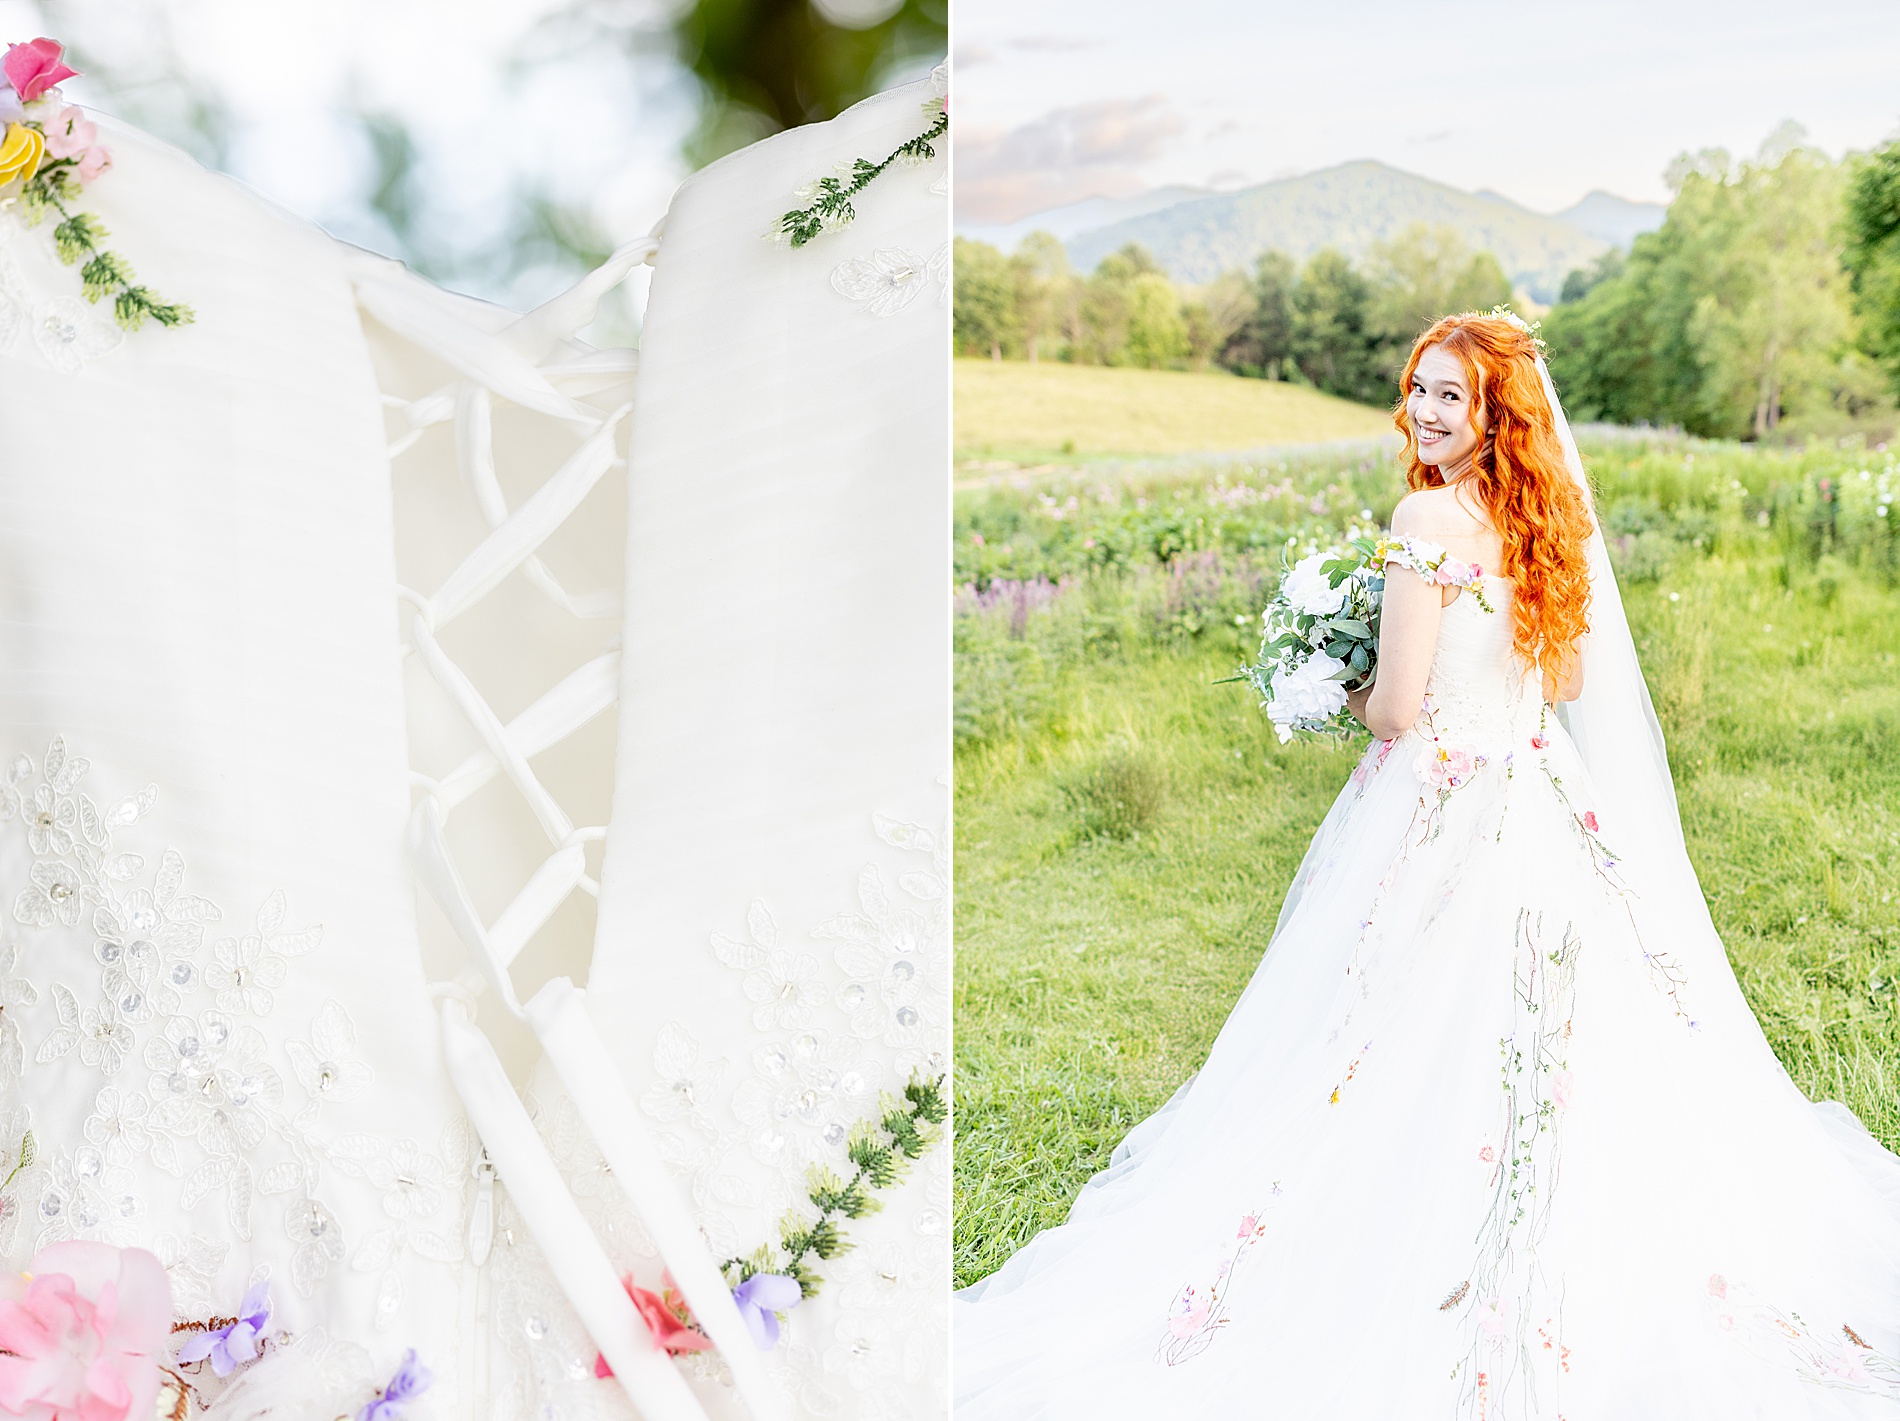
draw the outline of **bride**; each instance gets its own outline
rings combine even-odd
[[[1439,320],[1411,352],[1398,421],[1412,490],[1395,512],[1377,684],[1352,705],[1375,737],[1308,848],[1266,955],[1196,1078],[1124,1141],[1069,1216],[958,1298],[954,1335],[958,1418],[1378,1418],[1600,1419],[1900,1417],[1900,1166],[1842,1106],[1807,1102],[1775,1059],[1738,989],[1684,850],[1666,759],[1576,452],[1533,336],[1515,318],[1466,314]]]

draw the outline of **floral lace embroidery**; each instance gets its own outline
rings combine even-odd
[[[838,293],[863,305],[867,315],[887,317],[907,307],[928,285],[937,287],[939,307],[943,304],[948,289],[949,249],[946,244],[926,260],[900,248],[876,249],[868,258],[852,258],[840,263],[832,272],[831,284]]]
[[[151,812],[158,794],[153,786],[103,808],[80,788],[91,766],[55,738],[37,771],[29,756],[15,756],[0,783],[0,821],[18,821],[33,861],[11,907],[16,922],[33,931],[90,936],[95,982],[53,981],[43,998],[16,970],[20,944],[0,945],[0,1072],[12,1085],[29,1072],[56,1070],[89,1091],[94,1104],[75,1139],[56,1141],[0,1189],[0,1246],[14,1250],[19,1215],[32,1215],[36,1248],[70,1237],[150,1247],[167,1267],[182,1316],[214,1311],[211,1289],[231,1243],[202,1237],[148,1236],[139,1168],[143,1163],[176,1179],[180,1209],[217,1196],[232,1239],[252,1240],[260,1196],[280,1197],[291,1284],[306,1298],[348,1254],[341,1225],[322,1195],[333,1177],[353,1179],[380,1195],[386,1223],[358,1244],[351,1267],[380,1273],[376,1324],[387,1327],[401,1305],[401,1260],[410,1253],[441,1263],[461,1258],[454,1197],[442,1182],[463,1166],[470,1147],[465,1124],[452,1125],[437,1157],[408,1140],[320,1133],[323,1107],[369,1090],[374,1075],[355,1055],[356,1030],[341,1002],[321,1003],[306,1040],[277,1043],[302,1101],[296,1106],[265,1031],[295,960],[319,947],[321,926],[291,926],[283,893],[268,894],[248,931],[206,943],[207,928],[225,919],[221,907],[186,890],[184,856],[166,848],[148,877],[144,857],[118,849],[113,837]],[[10,1112],[0,1158],[33,1127],[29,1110]],[[38,1027],[30,1065],[24,1061],[23,1037]],[[78,960],[71,948],[45,960]]]
[[[1185,1284],[1170,1306],[1168,1321],[1158,1346],[1157,1359],[1169,1366],[1177,1366],[1201,1354],[1210,1346],[1219,1330],[1232,1320],[1227,1314],[1230,1286],[1242,1263],[1265,1237],[1267,1230],[1258,1210],[1241,1217],[1227,1256],[1220,1263],[1212,1281],[1202,1287]],[[1276,1182],[1271,1193],[1276,1197],[1282,1192]]]
[[[1512,1030],[1500,1042],[1502,1098],[1498,1132],[1478,1146],[1477,1161],[1491,1202],[1479,1234],[1479,1252],[1472,1273],[1449,1294],[1440,1310],[1464,1314],[1468,1351],[1452,1375],[1460,1384],[1461,1414],[1482,1418],[1499,1408],[1528,1415],[1554,1408],[1571,1356],[1562,1339],[1562,1287],[1545,1276],[1538,1254],[1558,1185],[1563,1119],[1572,1089],[1568,1060],[1581,942],[1570,924],[1554,948],[1543,939],[1541,919],[1523,910],[1517,920]]]
[[[1852,1326],[1842,1323],[1838,1337],[1815,1332],[1801,1317],[1756,1299],[1747,1287],[1717,1275],[1708,1279],[1708,1301],[1717,1326],[1763,1360],[1775,1364],[1792,1364],[1805,1379],[1821,1386],[1900,1401],[1900,1358],[1873,1348]]]
[[[743,1064],[707,1056],[682,1022],[665,1023],[653,1053],[657,1079],[641,1096],[641,1110],[656,1123],[656,1140],[691,1193],[695,1214],[718,1257],[749,1253],[764,1240],[743,1236],[730,1211],[736,1207],[810,1213],[805,1177],[809,1166],[844,1166],[854,1126],[877,1115],[881,1092],[900,1092],[914,1071],[941,1077],[946,1064],[949,863],[947,836],[888,816],[874,815],[871,828],[879,842],[903,856],[896,866],[868,863],[859,871],[855,903],[809,929],[810,952],[789,937],[763,902],[749,905],[742,936],[714,933],[710,941],[717,960],[737,974],[761,1039]],[[898,1417],[932,1414],[927,1378],[935,1361],[948,1287],[945,1250],[950,1186],[941,1148],[921,1160],[923,1203],[913,1214],[910,1240],[870,1242],[824,1265],[830,1335],[820,1351],[802,1310],[790,1314],[788,1342],[774,1354],[775,1376],[805,1412],[824,1415],[840,1407],[839,1385],[860,1399],[859,1413]],[[735,1167],[737,1150],[770,1168],[769,1200]]]
[[[48,366],[62,374],[73,375],[85,366],[119,349],[125,335],[105,312],[73,295],[46,295],[33,292],[8,248],[24,230],[10,199],[0,217],[0,350],[13,350],[23,334],[30,333],[31,341]]]

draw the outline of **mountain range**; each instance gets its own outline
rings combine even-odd
[[[1636,203],[1599,190],[1557,215],[1537,213],[1495,192],[1472,193],[1365,159],[1232,192],[1211,193],[1189,188],[1165,188],[1123,199],[1089,199],[1028,217],[1004,227],[958,226],[959,233],[1010,249],[1031,231],[1046,230],[1063,239],[1075,269],[1089,271],[1109,253],[1132,241],[1148,249],[1176,281],[1197,285],[1227,269],[1248,269],[1262,252],[1276,248],[1301,261],[1329,245],[1356,259],[1414,223],[1454,229],[1473,250],[1492,252],[1514,284],[1538,302],[1553,302],[1568,271],[1587,265],[1608,248],[1627,246],[1636,234],[1660,226],[1666,209],[1657,204]]]

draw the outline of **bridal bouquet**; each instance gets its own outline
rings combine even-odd
[[[1386,563],[1397,561],[1435,584],[1469,589],[1485,612],[1492,611],[1482,592],[1483,569],[1451,557],[1440,547],[1411,538],[1357,538],[1306,557],[1288,569],[1262,616],[1262,640],[1257,660],[1229,680],[1245,680],[1256,689],[1283,745],[1297,733],[1337,738],[1350,734],[1357,724],[1346,708],[1348,692],[1368,686],[1374,680]]]

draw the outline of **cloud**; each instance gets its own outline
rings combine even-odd
[[[1151,95],[1142,98],[1105,100],[1054,110],[1013,129],[966,129],[956,140],[956,201],[959,218],[981,222],[1004,222],[1091,196],[1123,196],[1146,186],[1140,169],[1182,134],[1186,126],[1163,96]]]
[[[1102,47],[1105,42],[1101,40],[1082,39],[1071,36],[1047,35],[1029,35],[1012,39],[1008,42],[1011,48],[1033,52],[1072,52]]]

